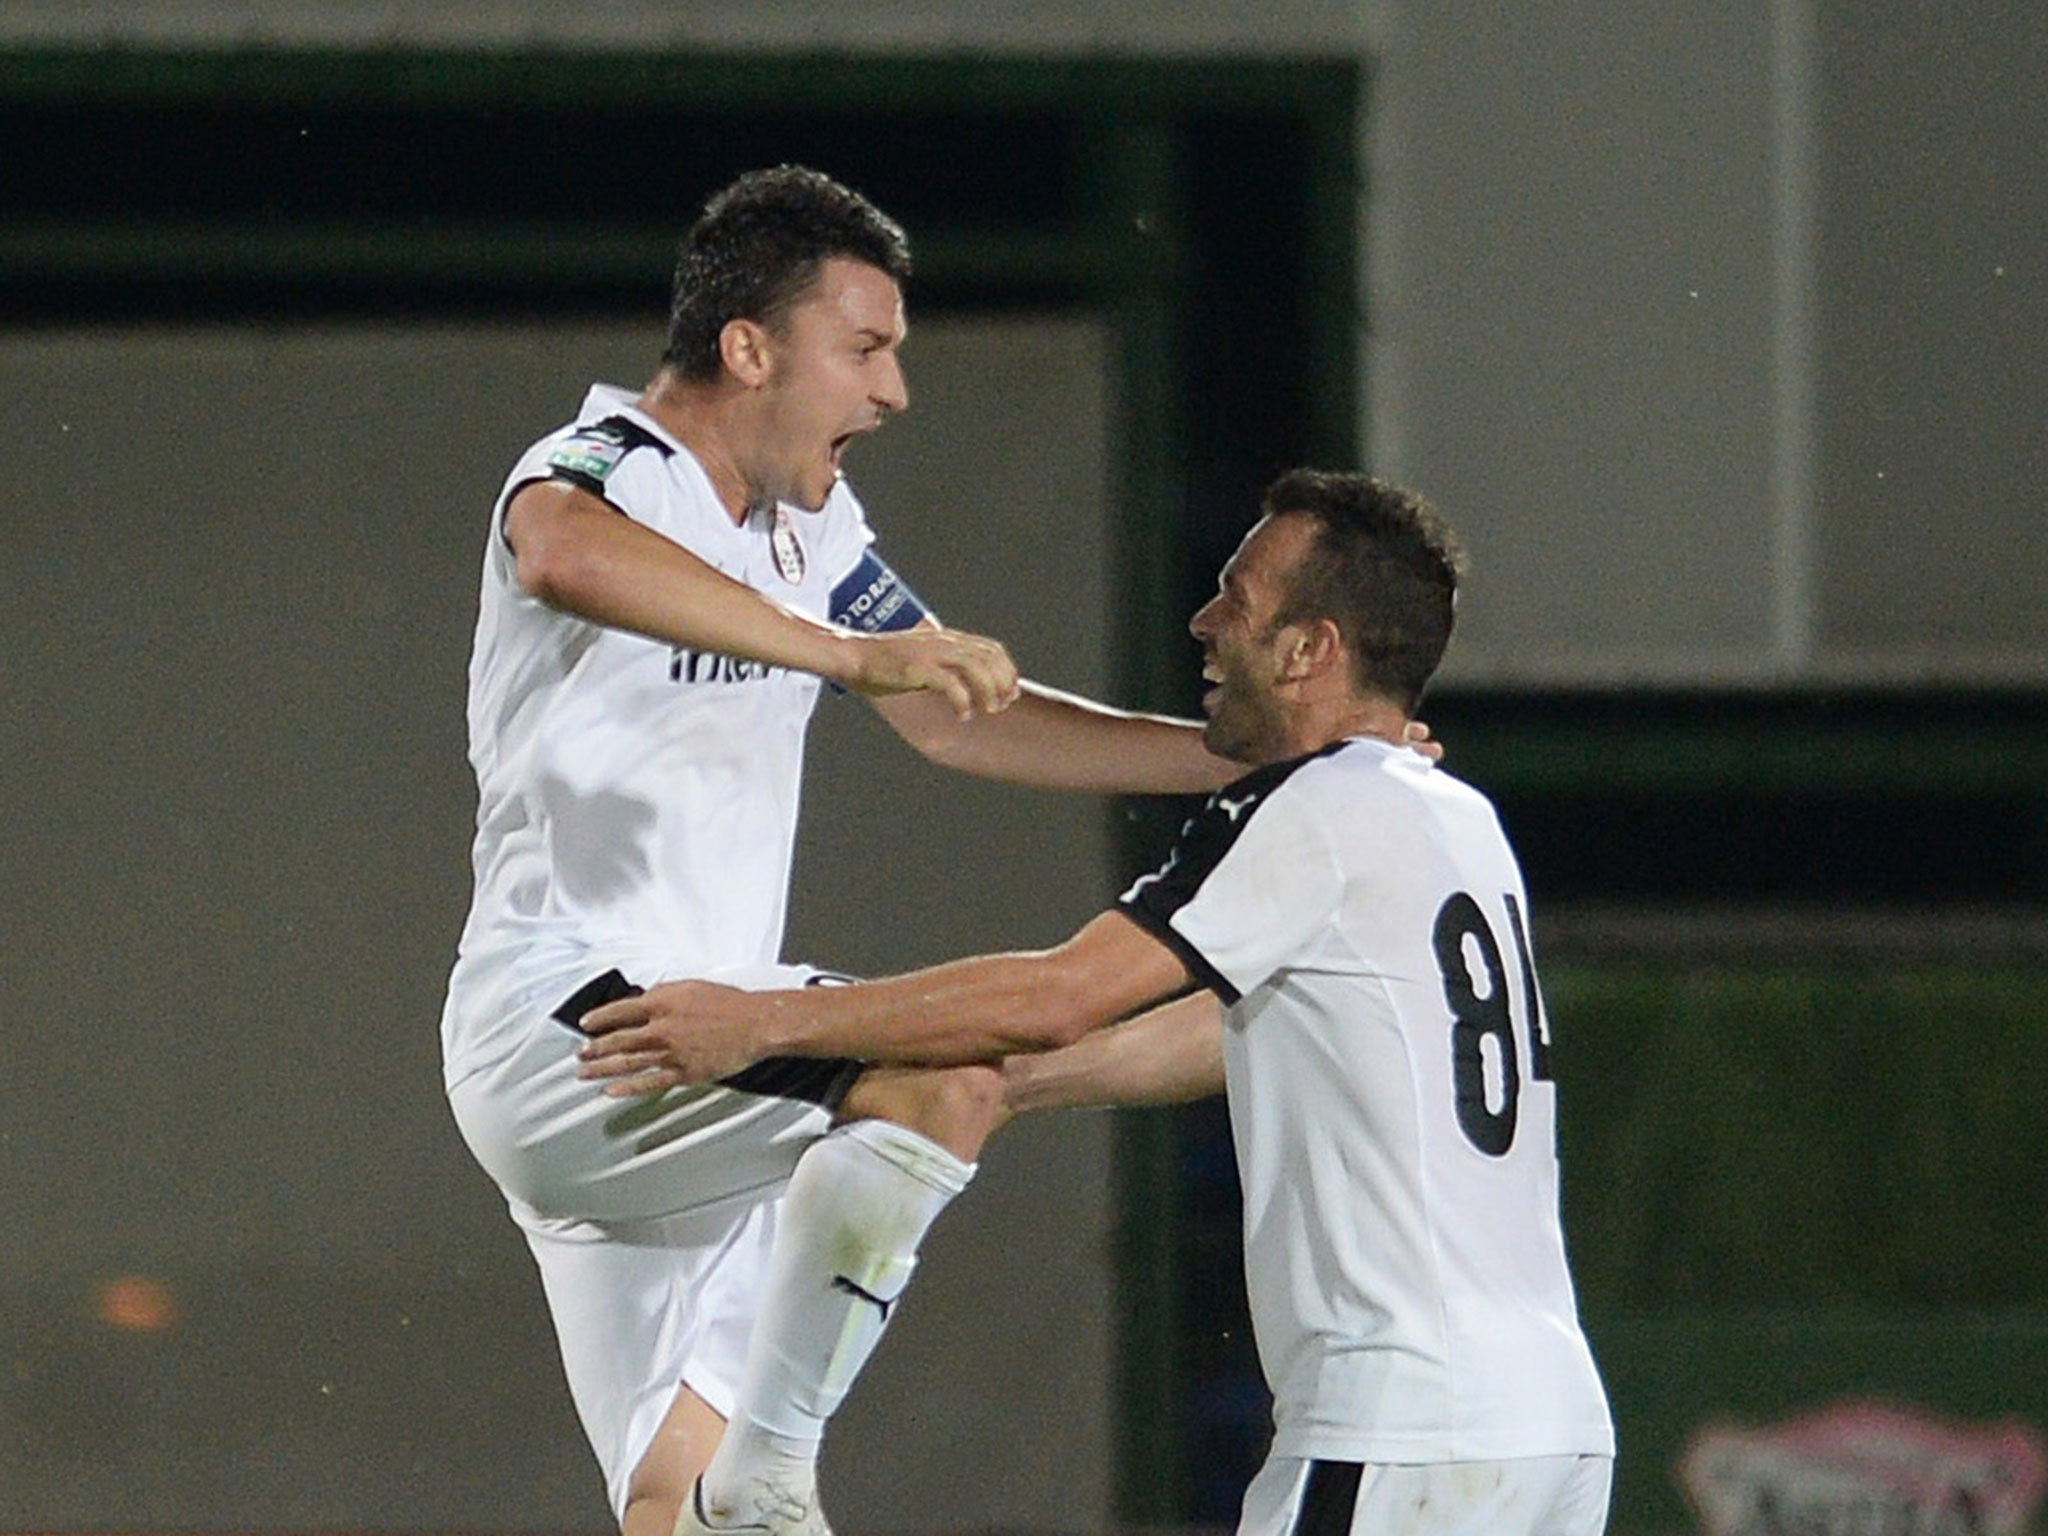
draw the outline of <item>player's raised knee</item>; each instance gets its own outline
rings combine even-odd
[[[964,1159],[974,1160],[987,1137],[1009,1117],[1000,1070],[995,1066],[978,1064],[939,1069],[872,1069],[860,1078],[841,1106],[844,1118],[883,1118],[915,1131]]]

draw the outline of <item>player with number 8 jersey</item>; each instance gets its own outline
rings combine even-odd
[[[1251,770],[1208,797],[1161,868],[1058,947],[973,958],[824,994],[752,993],[688,982],[593,1015],[585,1071],[631,1091],[718,1076],[774,1055],[950,1064],[1002,1058],[1012,1107],[1170,1101],[1225,1087],[1243,1187],[1246,1280],[1259,1356],[1274,1398],[1274,1440],[1242,1504],[1241,1536],[1598,1536],[1606,1523],[1614,1444],[1605,1395],[1578,1319],[1560,1220],[1555,1087],[1519,864],[1487,799],[1401,743],[1451,633],[1460,551],[1423,498],[1363,475],[1298,470],[1282,477],[1191,628],[1204,651],[1206,745]]]
[[[1123,896],[1118,907],[1175,952],[1225,1005],[1224,1053],[1243,1198],[1247,1289],[1259,1348],[1275,1398],[1275,1453],[1306,1458],[1402,1462],[1487,1460],[1611,1450],[1605,1400],[1577,1318],[1560,1223],[1554,1085],[1546,1080],[1542,1006],[1522,921],[1522,876],[1492,808],[1481,794],[1409,750],[1353,737],[1308,756],[1265,767],[1213,797],[1185,830],[1170,864]]]

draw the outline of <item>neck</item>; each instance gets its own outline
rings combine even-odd
[[[740,394],[717,383],[701,383],[685,379],[665,365],[635,401],[635,406],[658,423],[689,450],[703,468],[725,510],[736,526],[744,524],[754,503],[736,446],[746,438],[739,416]]]
[[[1339,741],[1360,737],[1376,739],[1395,745],[1405,745],[1410,716],[1394,702],[1386,699],[1349,696],[1302,708],[1292,720],[1279,747],[1267,761],[1283,761],[1305,756]]]
[[[1407,712],[1391,701],[1377,699],[1360,702],[1333,738],[1369,737],[1397,745],[1405,744],[1406,731],[1411,719]]]

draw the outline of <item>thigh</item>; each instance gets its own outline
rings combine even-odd
[[[774,1233],[777,1204],[768,1203],[633,1223],[598,1223],[548,1218],[514,1201],[512,1208],[540,1271],[571,1395],[616,1511],[622,1514],[631,1477],[685,1385],[721,1416],[729,1414]]]
[[[1427,1464],[1364,1464],[1277,1458],[1268,1460],[1248,1490],[1238,1536],[1499,1536],[1599,1536],[1605,1531],[1612,1459],[1602,1456],[1554,1456],[1492,1461]]]
[[[606,995],[600,982],[610,980],[616,996],[633,983],[616,970],[530,988],[513,1017],[498,1024],[498,1039],[510,1042],[489,1064],[472,1071],[448,1090],[455,1117],[474,1155],[508,1195],[541,1215],[562,1219],[636,1221],[775,1197],[806,1146],[825,1132],[854,1069],[839,1063],[766,1064],[731,1085],[707,1085],[625,1100],[609,1098],[576,1074],[583,1035],[565,1020]],[[817,973],[810,967],[757,967],[717,978],[743,986],[801,985]]]

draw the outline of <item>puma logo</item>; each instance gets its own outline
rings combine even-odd
[[[894,1302],[880,1298],[843,1275],[836,1275],[830,1284],[833,1289],[844,1291],[877,1307],[881,1315],[882,1320],[885,1324]]]

